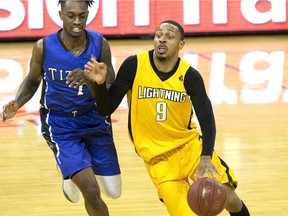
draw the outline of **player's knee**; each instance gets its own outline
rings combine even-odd
[[[116,199],[120,197],[122,192],[122,184],[121,175],[116,175],[114,176],[96,176],[101,192],[105,194],[108,197],[114,199]]]
[[[227,197],[227,201],[225,209],[230,212],[236,212],[240,211],[242,206],[242,202],[241,200],[235,192],[234,190],[228,187],[226,187]]]
[[[106,196],[110,198],[115,199],[119,198],[121,196],[122,192],[121,188],[112,187],[110,188],[106,188],[104,192],[103,190],[103,192]]]
[[[85,200],[95,204],[94,202],[99,202],[101,195],[100,197],[100,192],[99,187],[97,190],[97,187],[89,187],[85,188],[85,189],[81,191],[83,196]]]

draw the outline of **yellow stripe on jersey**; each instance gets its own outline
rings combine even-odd
[[[184,85],[184,77],[190,65],[181,59],[177,71],[168,79],[164,81],[161,80],[153,69],[149,59],[149,52],[145,51],[137,55],[137,70],[132,89],[132,91],[127,94],[130,111],[129,119],[131,136],[137,152],[145,161],[149,161],[154,157],[178,147],[188,142],[197,136],[196,125],[192,120],[193,108],[189,96],[186,91]]]

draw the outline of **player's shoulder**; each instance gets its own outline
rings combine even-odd
[[[42,38],[37,41],[36,43],[39,43],[40,46],[41,44],[43,48],[47,47],[48,46],[48,47],[55,44],[58,44],[60,39],[59,40],[60,36],[60,32],[63,30],[61,29],[55,32],[51,32],[53,33],[48,34]],[[46,45],[47,43],[48,45]]]
[[[133,61],[137,61],[137,54],[134,54],[129,56],[123,61],[129,62]]]
[[[43,50],[45,38],[41,38],[39,39],[34,43],[33,50],[38,51],[36,50],[41,51]]]
[[[93,30],[89,29],[85,29],[86,34],[87,34],[88,39],[91,43],[98,44],[102,44],[100,45],[101,49],[104,49],[104,52],[108,46],[109,49],[109,44],[108,42],[100,32]]]
[[[150,58],[152,54],[153,57],[153,50],[144,50],[139,52],[135,55],[137,58]]]
[[[86,33],[90,36],[95,37],[103,37],[102,33],[94,30],[89,29],[85,29]]]
[[[180,57],[179,56],[180,60],[180,61],[179,65],[180,64],[183,66],[184,65],[188,73],[197,73],[195,74],[199,73],[197,69],[196,69],[192,66],[191,65],[191,64],[184,59]]]
[[[61,28],[60,30],[50,33],[43,37],[43,39],[52,39],[57,38],[60,33],[62,30]]]
[[[125,73],[127,73],[124,71],[133,71],[135,70],[136,72],[137,64],[137,55],[131,55],[127,57],[122,63],[118,72],[118,74],[121,70],[122,71]]]

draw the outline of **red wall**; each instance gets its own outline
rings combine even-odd
[[[153,34],[158,24],[165,19],[172,19],[181,23],[187,33],[213,33],[218,32],[222,33],[245,32],[276,31],[288,30],[287,13],[287,0],[192,0],[111,0],[109,4],[103,0],[96,0],[90,11],[90,19],[87,28],[93,29],[101,32],[105,35],[116,35]],[[57,30],[61,27],[61,23],[58,17],[59,6],[57,6],[58,0],[13,0],[13,4],[10,0],[8,1],[0,1],[0,38],[18,38],[41,37],[49,33]],[[136,9],[139,1],[141,5]],[[143,23],[137,23],[135,19]]]

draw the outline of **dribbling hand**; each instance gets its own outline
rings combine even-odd
[[[221,174],[212,163],[211,158],[210,156],[201,156],[200,158],[200,162],[198,167],[197,176],[196,174],[196,179],[199,178],[208,177],[209,175],[209,174],[214,178],[216,177],[216,173],[217,174],[221,176]]]

